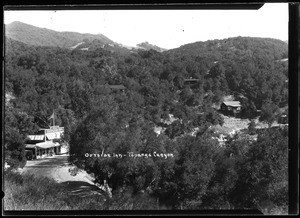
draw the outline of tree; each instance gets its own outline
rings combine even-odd
[[[181,121],[177,120],[175,121],[171,124],[169,125],[165,131],[165,134],[171,138],[172,139],[185,133],[184,132],[183,125],[179,122]]]
[[[238,161],[237,153],[233,154],[233,150],[229,147],[227,142],[227,146],[224,150],[223,148],[218,151],[214,157],[213,160],[215,164],[215,170],[211,179],[204,197],[203,198],[203,202],[200,209],[211,209],[215,210],[222,209],[233,209],[230,197],[230,193],[234,190],[238,175],[235,168]]]
[[[70,103],[71,108],[75,113],[75,117],[77,118],[81,118],[85,116],[90,109],[91,107],[91,97],[94,97],[90,95],[89,96],[90,91],[90,87],[84,81],[80,80],[76,80],[71,84],[69,84],[68,90],[71,102]]]
[[[210,79],[209,84],[211,90],[215,91],[219,90],[223,92],[227,92],[228,90],[228,85],[226,79],[225,73],[225,69],[223,65],[220,63],[218,63],[212,67],[209,71],[207,76],[205,77],[209,80]]]
[[[191,209],[203,207],[210,208],[222,204],[222,208],[254,206],[265,198],[259,194],[273,196],[277,203],[285,200],[271,191],[271,185],[279,193],[285,193],[285,180],[279,176],[285,175],[281,165],[272,159],[280,151],[271,146],[272,142],[279,147],[278,137],[271,134],[264,134],[268,139],[253,143],[240,135],[229,140],[225,147],[221,149],[208,128],[213,125],[223,124],[223,119],[212,107],[214,103],[220,101],[224,95],[234,92],[241,94],[247,98],[240,99],[245,117],[253,119],[258,108],[262,110],[260,120],[272,124],[276,118],[277,108],[280,103],[284,104],[287,96],[286,70],[287,66],[277,62],[287,54],[287,45],[279,40],[238,37],[228,39],[194,43],[161,53],[153,51],[141,51],[124,56],[118,52],[107,51],[97,45],[88,52],[58,48],[34,47],[8,40],[6,52],[6,90],[16,97],[5,113],[5,144],[6,160],[15,166],[22,166],[24,158],[24,137],[34,131],[37,123],[40,127],[46,127],[49,116],[56,109],[57,123],[65,127],[65,138],[70,141],[70,161],[79,167],[95,174],[96,182],[103,184],[105,180],[115,192],[130,187],[130,196],[146,193],[143,197],[150,195],[175,208]],[[173,159],[145,158],[122,158],[85,157],[86,153],[99,154],[123,154],[128,152],[145,153],[154,152],[171,152],[177,155]],[[184,82],[187,77],[198,78],[200,83],[190,88],[184,88]],[[110,92],[109,86],[113,84],[122,84],[127,88],[123,93]],[[161,123],[161,119],[168,117],[172,113],[177,120],[168,126]],[[157,124],[167,128],[164,134],[158,135],[152,130]],[[197,126],[199,129],[196,137],[184,136],[194,130]],[[254,133],[254,126],[252,121],[248,129]],[[274,172],[280,180],[272,177]],[[255,156],[256,152],[263,157]],[[259,186],[265,189],[260,191]]]
[[[33,117],[28,115],[28,114],[13,107],[13,106],[9,101],[5,106],[5,128],[4,143],[5,161],[13,168],[24,167],[26,163],[25,150],[25,146],[24,141],[28,134],[34,134],[38,130],[38,126],[33,122]]]
[[[273,103],[274,102],[268,101],[264,103],[261,109],[262,109],[260,118],[259,119],[260,121],[264,121],[264,122],[268,123],[269,127],[271,126],[273,122],[277,119],[278,113],[277,115],[278,106]]]
[[[256,128],[255,127],[256,125],[254,120],[250,120],[252,121],[248,124],[248,131],[250,135],[254,135],[256,132]]]
[[[116,103],[112,96],[100,98],[101,105],[93,109],[89,114],[77,127],[75,131],[71,136],[70,147],[70,161],[90,173],[94,173],[97,183],[102,184],[106,181],[114,191],[124,186],[129,186],[133,187],[134,192],[145,190],[156,176],[157,168],[153,158],[135,157],[129,156],[136,154],[147,154],[155,152],[162,152],[163,146],[161,142],[157,140],[156,135],[148,122],[136,122],[127,126],[125,122],[130,122],[126,114],[120,111],[120,107]],[[101,155],[100,156],[90,157],[84,156],[88,153]],[[117,154],[122,156],[113,156]],[[124,121],[125,125],[122,125]]]
[[[257,142],[254,142],[249,148],[243,161],[236,165],[236,169],[238,173],[238,178],[235,189],[231,194],[232,201],[236,208],[252,208],[267,209],[269,210],[277,206],[287,210],[288,194],[288,136],[287,129],[274,128],[270,128],[261,132],[258,136]]]
[[[64,127],[64,131],[63,140],[68,142],[70,139],[71,132],[76,128],[77,121],[75,118],[74,112],[71,110],[60,107],[56,110],[55,111],[55,117],[56,115],[55,121],[56,125],[62,126]]]
[[[5,162],[12,168],[22,168],[26,165],[25,148],[24,140],[22,137],[17,131],[8,127],[6,127],[5,132],[4,149],[5,147]]]
[[[176,195],[175,199],[178,199],[176,206],[179,209],[183,207],[185,209],[194,209],[199,208],[202,203],[202,198],[205,194],[207,190],[210,179],[211,180],[215,167],[214,163],[212,159],[215,154],[217,146],[218,146],[216,141],[211,139],[211,134],[204,134],[199,137],[192,137],[188,136],[181,139],[178,143],[180,146],[178,152],[178,158],[176,159],[174,184],[176,184]]]
[[[254,118],[257,114],[257,110],[255,105],[254,102],[246,98],[243,98],[239,99],[241,103],[242,107],[241,116],[248,118]]]

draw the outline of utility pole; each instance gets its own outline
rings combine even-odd
[[[55,118],[54,109],[53,112],[53,126],[55,126]]]
[[[42,121],[46,124],[48,124],[46,125],[50,127],[48,123],[40,117],[36,115],[32,115]]]

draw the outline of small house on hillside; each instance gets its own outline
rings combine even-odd
[[[224,101],[221,105],[221,111],[223,111],[225,113],[232,114],[234,115],[240,112],[242,108],[241,103],[238,101]]]
[[[288,124],[288,115],[286,114],[282,114],[278,119],[278,123],[281,124]]]
[[[184,86],[190,86],[191,87],[198,84],[199,83],[199,79],[189,78],[187,79],[185,79],[184,82]]]
[[[127,88],[125,86],[121,85],[109,85],[110,88],[112,92],[122,91],[122,92]]]
[[[123,85],[113,85],[105,84],[103,85],[99,85],[100,88],[105,90],[107,90],[103,92],[108,93],[120,93],[118,92],[124,93],[124,92],[126,89],[127,88]]]

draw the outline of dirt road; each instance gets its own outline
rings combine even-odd
[[[94,194],[101,195],[105,196],[107,194],[99,188],[92,182],[93,178],[86,173],[82,171],[78,172],[76,176],[72,176],[69,171],[70,168],[72,168],[68,163],[68,155],[58,155],[56,156],[43,159],[33,160],[27,161],[26,166],[19,172],[22,174],[33,174],[38,177],[44,176],[53,179],[59,183],[62,183],[66,188],[69,191],[73,194],[83,197],[89,196]]]

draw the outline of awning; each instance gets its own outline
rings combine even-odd
[[[46,141],[46,142],[37,143],[36,146],[38,148],[45,149],[53,147],[55,147],[55,144],[54,143],[50,141]]]
[[[27,144],[26,143],[25,148],[30,148],[28,149],[34,148],[37,146],[34,144]]]
[[[48,140],[59,139],[61,138],[61,133],[59,132],[55,132],[53,133],[46,133],[46,138],[47,136]]]
[[[46,149],[52,147],[57,147],[61,145],[58,143],[54,143],[50,141],[45,141],[47,142],[43,142],[35,144],[26,144],[25,147],[26,148],[30,149],[35,148]]]
[[[29,139],[35,141],[44,140],[44,135],[28,135],[28,138],[31,138]]]

